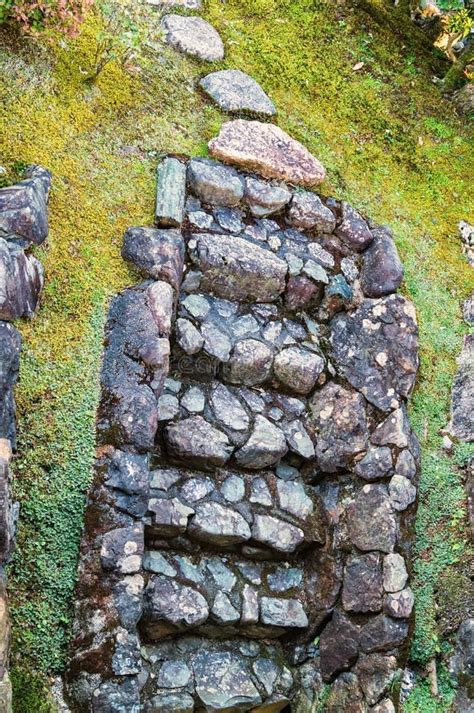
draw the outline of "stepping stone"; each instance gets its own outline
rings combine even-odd
[[[215,72],[208,75],[200,81],[200,86],[209,97],[224,111],[232,113],[248,112],[252,114],[267,116],[274,116],[276,112],[275,106],[261,87],[254,79],[242,71],[229,69]]]
[[[172,14],[164,17],[162,21],[162,26],[165,32],[165,41],[176,49],[186,54],[208,61],[218,61],[224,59],[224,45],[217,31],[208,23],[200,17],[186,17]]]
[[[147,4],[161,8],[166,7],[167,9],[178,8],[183,8],[189,10],[200,10],[202,6],[202,0],[146,0]]]
[[[274,178],[309,187],[315,186],[324,180],[326,173],[324,166],[301,144],[275,125],[256,121],[248,121],[239,119],[225,123],[221,128],[220,135],[209,143],[209,149],[212,156],[225,162],[235,164],[245,169],[257,171],[266,178]]]

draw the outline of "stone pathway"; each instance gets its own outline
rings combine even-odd
[[[293,711],[309,711],[326,683],[330,684],[328,711],[395,710],[388,697],[393,679],[404,660],[413,596],[409,586],[405,547],[413,520],[419,452],[404,409],[417,369],[417,329],[412,304],[392,293],[401,280],[401,268],[389,230],[370,224],[352,207],[202,158],[183,163],[168,157],[158,169],[157,223],[182,221],[181,228],[130,228],[124,239],[123,255],[149,279],[115,297],[107,325],[98,431],[99,454],[88,507],[80,566],[74,642],[67,684],[69,696],[82,711],[281,711],[290,703]]]
[[[98,453],[82,545],[73,642],[67,680],[68,697],[79,710],[107,713],[221,711],[279,712],[289,706],[297,713],[313,710],[324,691],[326,710],[353,713],[394,711],[393,682],[404,664],[413,602],[407,561],[415,511],[419,449],[405,410],[418,368],[417,324],[413,306],[396,292],[404,274],[390,231],[367,220],[352,206],[292,186],[313,187],[324,180],[325,168],[307,149],[273,124],[238,118],[225,124],[208,146],[213,159],[164,159],[158,169],[155,227],[132,227],[125,234],[122,255],[142,273],[146,281],[117,295],[110,308],[101,381],[102,393],[97,425]],[[256,81],[241,71],[225,70],[206,75],[199,85],[220,108],[232,114],[271,118],[277,110]],[[222,60],[225,48],[216,31],[199,17],[165,16],[165,40],[182,52],[210,61]]]

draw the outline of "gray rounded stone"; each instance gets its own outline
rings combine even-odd
[[[211,99],[224,111],[231,113],[243,113],[247,112],[255,115],[272,116],[276,114],[275,106],[261,87],[253,78],[240,70],[228,69],[209,74],[200,81],[200,86]]]
[[[281,430],[261,415],[256,415],[254,428],[250,437],[243,447],[236,452],[235,456],[237,461],[241,466],[255,470],[267,467],[276,463],[285,455],[288,450],[285,437]]]
[[[198,198],[205,203],[213,205],[229,207],[237,205],[241,200],[244,194],[244,183],[235,169],[223,165],[215,161],[203,158],[191,160],[188,165],[188,181],[191,189]]]
[[[295,347],[291,347],[282,351],[275,356],[274,367],[275,375],[281,383],[296,393],[306,395],[315,387],[318,378],[324,369],[324,359],[318,355],[301,348]]]
[[[392,507],[398,511],[403,511],[409,507],[416,499],[417,491],[414,485],[405,477],[401,475],[395,474],[389,484],[389,491]]]
[[[211,468],[224,465],[232,454],[233,448],[226,435],[212,426],[200,416],[193,416],[187,419],[169,425],[165,432],[165,438],[168,449],[172,456],[181,460],[185,460],[205,468]]]
[[[232,509],[213,502],[209,502],[196,506],[196,513],[189,528],[189,532],[197,539],[213,544],[226,546],[227,545],[239,543],[250,539],[250,532],[249,525],[239,513]]]
[[[322,233],[332,233],[336,225],[336,220],[334,215],[330,209],[325,206],[317,195],[311,192],[304,191],[295,193],[288,214],[288,222],[292,227],[304,229],[313,229]]]
[[[207,61],[218,61],[224,59],[224,45],[217,31],[208,23],[200,17],[187,17],[179,15],[170,14],[165,16],[162,21],[162,26],[164,30],[166,42],[176,49],[189,55],[194,56]]]
[[[240,341],[236,344],[232,353],[225,375],[228,381],[232,383],[239,383],[248,386],[254,386],[262,383],[269,377],[272,367],[273,356],[269,347],[262,342],[254,339],[248,339]]]
[[[385,555],[383,565],[383,585],[386,592],[396,592],[401,590],[405,587],[408,577],[404,559],[400,554],[394,553]]]
[[[245,182],[245,201],[249,206],[253,216],[262,218],[277,212],[281,210],[291,199],[291,192],[284,186],[275,185],[253,178],[247,178]]]

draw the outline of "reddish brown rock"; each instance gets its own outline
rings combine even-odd
[[[265,177],[286,180],[297,185],[314,186],[322,182],[325,177],[325,168],[305,147],[278,127],[272,124],[255,121],[236,120],[225,123],[221,128],[220,135],[209,143],[210,152],[213,157],[249,170],[255,170]]]
[[[323,678],[327,681],[332,679],[334,675],[351,667],[357,659],[359,648],[358,644],[359,634],[358,629],[341,611],[335,611],[331,621],[322,632],[320,640],[321,660],[321,670]]]

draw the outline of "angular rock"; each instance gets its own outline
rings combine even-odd
[[[201,389],[197,387],[190,387],[181,398],[181,404],[188,412],[193,413],[201,413],[204,409],[206,401],[205,395]]]
[[[360,634],[360,644],[363,651],[367,653],[382,651],[388,651],[401,645],[405,640],[408,634],[408,622],[396,620],[381,614],[371,619],[362,628]]]
[[[345,565],[342,597],[342,603],[345,610],[356,613],[376,612],[381,610],[383,589],[382,584],[382,569],[380,555],[375,553],[350,557]]]
[[[148,457],[121,451],[115,450],[110,461],[107,472],[106,485],[115,491],[116,495],[115,501],[118,508],[139,518],[145,514],[148,502],[149,484],[149,478]]]
[[[371,437],[371,441],[375,444],[380,445],[392,445],[398,448],[405,448],[409,445],[410,439],[410,426],[405,408],[399,408],[394,411],[376,428]]]
[[[450,672],[456,677],[458,685],[460,689],[456,701],[458,707],[459,713],[469,713],[469,708],[474,698],[474,618],[471,617],[464,620],[459,627],[456,638],[456,642],[453,656],[450,660]]]
[[[386,592],[396,592],[401,590],[404,588],[408,578],[408,574],[406,568],[404,559],[399,553],[394,553],[385,555],[383,565],[383,585]]]
[[[351,206],[347,202],[342,202],[342,221],[335,233],[346,242],[353,249],[358,252],[363,251],[373,241],[373,236],[367,224],[358,211]]]
[[[394,618],[401,618],[408,619],[411,615],[414,604],[414,595],[411,589],[409,587],[400,591],[388,594],[385,599],[384,610],[388,615]]]
[[[200,86],[211,99],[224,111],[231,113],[249,113],[255,115],[272,116],[276,114],[275,106],[257,82],[250,76],[239,70],[228,69],[209,74],[200,81]]]
[[[359,651],[359,629],[341,612],[336,609],[331,620],[322,631],[320,639],[320,650],[321,672],[324,680],[329,681],[338,673],[348,669],[354,664],[357,659]]]
[[[232,604],[227,594],[221,591],[218,591],[215,598],[211,611],[212,614],[218,623],[223,624],[229,624],[238,622],[240,619],[240,613]]]
[[[231,456],[233,449],[226,435],[212,426],[200,416],[192,416],[187,419],[168,425],[165,432],[165,439],[170,455],[180,460],[184,460],[205,469],[210,469],[224,465]]]
[[[325,177],[325,170],[321,163],[305,148],[298,142],[289,136],[277,126],[254,121],[235,120],[226,123],[222,126],[219,136],[209,143],[209,149],[212,156],[229,163],[234,163],[243,168],[256,171],[265,177],[288,181],[293,184],[311,187],[322,182]]]
[[[185,532],[187,528],[190,516],[194,514],[194,510],[183,503],[177,498],[168,499],[158,499],[152,498],[149,503],[149,510],[152,516],[153,529],[155,533],[168,537],[176,536]]]
[[[204,339],[198,330],[191,321],[183,318],[176,319],[176,326],[175,324],[177,342],[186,354],[191,355],[195,354],[200,351],[204,344]]]
[[[113,529],[103,535],[100,555],[101,563],[104,570],[114,570],[122,574],[132,574],[139,571],[142,563],[142,559],[144,548],[144,537],[143,524],[133,526]]]
[[[241,620],[242,624],[254,624],[258,622],[259,618],[259,610],[258,593],[257,589],[248,584],[245,584],[242,593],[242,611]]]
[[[397,659],[393,656],[385,656],[378,654],[372,654],[368,655],[361,655],[353,671],[357,676],[366,700],[369,705],[374,705],[382,696],[388,692],[397,671]]]
[[[311,498],[307,495],[304,487],[301,482],[285,481],[277,478],[277,489],[280,508],[292,514],[296,517],[303,520],[307,518],[314,510],[314,506]]]
[[[314,445],[308,433],[299,420],[296,420],[289,423],[283,430],[290,450],[295,453],[306,459],[312,459],[315,455],[315,450]]]
[[[157,681],[157,686],[168,688],[177,688],[187,685],[191,678],[192,674],[188,666],[183,661],[175,660],[168,660],[163,663],[160,670]]]
[[[307,247],[308,253],[311,259],[326,269],[333,269],[335,265],[334,257],[317,242],[310,242]]]
[[[211,356],[215,357],[221,361],[226,362],[229,360],[232,344],[228,336],[212,322],[210,321],[204,323],[201,328],[201,330],[204,340],[204,347],[206,352]]]
[[[388,553],[392,552],[397,539],[398,525],[385,487],[380,485],[365,485],[353,503],[348,507],[347,515],[349,535],[352,541],[360,550],[365,551],[377,550]]]
[[[228,651],[220,652],[210,652],[203,650],[198,653],[193,663],[196,685],[196,693],[200,702],[206,711],[217,711],[248,710],[261,704],[261,697],[251,678],[244,658]]]
[[[365,300],[359,308],[350,316],[346,314],[337,315],[331,322],[331,334],[332,356],[336,369],[375,406],[383,411],[389,411],[399,406],[401,398],[407,398],[414,385],[418,364],[418,334],[415,311],[412,304],[399,295],[393,295],[377,300]]]
[[[354,456],[365,451],[367,446],[368,432],[365,407],[363,397],[355,391],[351,391],[333,382],[330,382],[314,395],[311,405],[312,411],[319,434],[316,445],[316,451],[319,467],[325,472],[336,472],[350,467]]]
[[[160,638],[160,634],[164,634],[176,627],[190,627],[202,625],[209,617],[209,608],[205,599],[198,591],[193,588],[179,583],[162,575],[154,575],[150,579],[145,589],[144,608],[144,621],[147,633],[152,638]]]
[[[250,539],[250,529],[248,524],[238,512],[230,508],[221,505],[217,503],[209,502],[196,506],[196,513],[190,524],[189,531],[191,535],[200,540],[220,546],[225,546],[239,543]]]
[[[297,311],[305,308],[314,301],[317,301],[320,296],[320,291],[317,285],[305,276],[298,276],[294,277],[290,277],[287,284],[287,288],[285,296],[285,302],[288,309],[292,311]]]
[[[40,244],[45,240],[48,234],[48,216],[47,203],[51,181],[51,173],[40,166],[31,166],[26,170],[26,179],[16,184],[0,189],[0,234],[7,235],[15,235],[33,243]]]
[[[416,500],[417,490],[408,479],[400,475],[395,474],[390,481],[389,486],[389,491],[392,507],[398,511],[403,511]]]
[[[162,21],[162,26],[164,30],[166,42],[178,50],[186,54],[208,61],[218,61],[224,59],[224,45],[218,33],[211,25],[201,18],[196,16],[166,15]]]
[[[18,378],[19,364],[19,359],[21,347],[21,336],[17,329],[9,323],[0,321],[0,438],[9,440],[14,450],[16,446],[16,428],[14,391],[13,390]]]
[[[221,228],[228,232],[237,234],[243,231],[242,212],[238,209],[234,209],[222,207],[223,208],[216,208],[213,212],[215,218]]]
[[[396,713],[394,703],[389,699],[384,699],[371,709],[372,713]]]
[[[298,347],[290,347],[278,353],[275,358],[274,363],[274,369],[275,375],[281,383],[295,393],[306,395],[313,389],[320,375],[324,369],[324,359],[318,355]]]
[[[287,267],[286,263],[272,253],[242,238],[223,235],[202,234],[194,236],[197,242],[196,257],[199,268],[203,273],[201,288],[220,297],[234,301],[267,302],[274,302],[284,290]]]
[[[261,415],[256,415],[254,427],[250,437],[243,447],[236,451],[235,455],[236,461],[242,466],[254,470],[261,469],[275,464],[285,455],[288,449],[284,435],[281,430]]]
[[[474,441],[474,371],[473,367],[474,361],[474,333],[464,337],[463,347],[460,355],[458,361],[459,368],[454,381],[451,399],[451,421],[449,425],[450,432],[455,438],[466,442],[470,442]]]
[[[157,188],[155,212],[155,224],[159,227],[180,227],[184,219],[184,212],[186,193],[186,165],[177,159],[167,157],[160,162],[157,171]]]
[[[397,459],[395,469],[396,474],[398,474],[411,480],[416,474],[417,470],[415,459],[408,449],[406,449],[401,451]]]
[[[275,517],[268,515],[260,515],[256,514],[254,518],[254,522],[252,528],[252,536],[256,541],[269,546],[273,549],[281,552],[288,553],[294,552],[304,540],[304,532],[299,528]]]
[[[321,200],[316,194],[304,191],[295,193],[289,210],[287,216],[287,222],[293,227],[308,230],[314,230],[320,233],[332,233],[336,225],[336,220],[334,215],[331,210],[324,205]]]
[[[308,625],[308,619],[301,603],[295,599],[282,599],[263,596],[261,599],[260,605],[261,611],[261,621],[267,625],[286,628],[306,628]]]
[[[249,425],[249,416],[238,399],[231,391],[220,383],[211,393],[210,402],[216,418],[225,426],[233,430],[240,431],[245,431]]]
[[[262,218],[277,212],[281,210],[291,199],[291,193],[286,187],[275,185],[253,178],[245,178],[245,192],[244,197],[245,201],[249,206],[253,216]]]
[[[193,159],[189,162],[187,175],[190,187],[194,194],[204,203],[219,206],[231,207],[239,204],[244,194],[244,181],[234,169],[211,160],[202,158],[204,159]]]
[[[378,298],[396,292],[403,279],[403,267],[395,244],[388,229],[381,228],[372,231],[374,238],[364,253],[361,274],[361,283],[364,294],[368,297]]]
[[[354,470],[357,475],[367,481],[372,481],[380,479],[392,474],[393,470],[393,463],[391,449],[387,447],[371,447],[362,460],[358,462]]]
[[[352,673],[343,673],[337,679],[331,688],[325,705],[328,711],[352,713],[366,713],[367,709],[356,675]]]
[[[224,375],[228,382],[250,386],[254,386],[262,383],[268,379],[271,373],[273,359],[273,355],[269,347],[262,342],[254,339],[248,339],[237,342],[235,346]]]
[[[25,253],[19,246],[0,237],[0,320],[12,321],[20,317],[32,317],[37,308],[43,284],[43,269],[41,263],[34,257]]]
[[[184,243],[180,231],[175,229],[163,230],[141,227],[134,227],[127,230],[124,237],[124,243],[122,249],[122,257],[133,264],[146,277],[167,282],[178,291],[182,279],[184,260]]]
[[[170,420],[178,414],[180,410],[179,403],[178,399],[174,396],[170,394],[163,394],[158,400],[158,420],[161,421]]]

